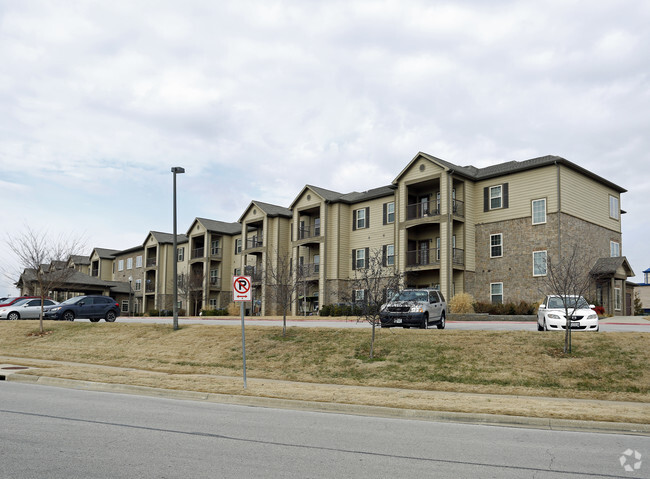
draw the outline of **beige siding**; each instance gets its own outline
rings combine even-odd
[[[612,230],[619,233],[621,232],[620,214],[618,220],[609,217],[609,199],[610,195],[618,198],[620,208],[620,197],[619,193],[576,172],[567,168],[561,168],[561,192],[562,210],[566,213],[578,217],[595,224]]]

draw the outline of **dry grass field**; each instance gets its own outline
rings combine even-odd
[[[189,325],[173,332],[171,325],[46,322],[47,335],[39,336],[36,321],[0,322],[0,356],[25,359],[20,364],[29,364],[28,359],[82,363],[86,365],[39,362],[34,374],[67,378],[219,393],[394,406],[407,408],[549,416],[538,411],[548,407],[549,398],[563,399],[563,410],[549,414],[556,417],[619,421],[626,417],[636,422],[650,423],[650,351],[648,335],[636,333],[573,334],[573,354],[562,354],[563,335],[559,333],[428,330],[378,330],[374,360],[368,360],[370,332],[366,330],[323,328],[290,328],[284,338],[280,327],[246,327],[247,376],[251,387],[242,391],[241,328],[229,326]],[[619,401],[622,410],[616,413],[611,404],[590,407],[590,411],[570,412],[571,399]]]

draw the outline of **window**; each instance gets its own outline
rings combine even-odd
[[[490,290],[491,302],[494,304],[503,304],[503,283],[490,283]]]
[[[142,280],[140,279],[136,279],[135,281],[135,285],[134,290],[137,291],[141,291]]]
[[[616,311],[620,311],[622,309],[622,305],[621,288],[614,288],[614,308]]]
[[[127,258],[127,261],[126,266],[127,270],[133,269],[133,258]]]
[[[124,312],[128,313],[129,311],[129,301],[127,300],[122,300],[121,309],[122,312]]]
[[[609,199],[609,205],[610,211],[609,216],[614,219],[618,220],[620,212],[619,201],[618,197],[612,196],[610,194]]]
[[[314,274],[318,274],[319,273],[320,263],[320,255],[314,255],[313,259],[314,267],[314,271],[313,269]]]
[[[499,257],[503,256],[502,234],[500,233],[498,234],[494,234],[490,235],[490,258]]]
[[[383,248],[383,265],[386,266],[394,266],[395,262],[394,253],[394,245],[385,245]]]
[[[388,203],[384,203],[383,208],[383,224],[390,224],[394,223],[395,219],[395,204],[394,202],[390,202]]]
[[[534,251],[533,254],[533,276],[545,276],[547,273],[547,251]]]
[[[217,269],[214,269],[210,270],[210,284],[212,285],[216,285],[218,282],[218,271]]]
[[[357,302],[364,302],[365,300],[365,290],[361,289],[359,290],[354,290],[354,301]]]
[[[532,200],[532,223],[533,225],[546,223],[546,198],[542,199]]]
[[[365,249],[357,249],[356,252],[355,265],[355,269],[362,269],[366,267]]]
[[[242,240],[240,239],[236,239],[235,242],[235,254],[241,254],[242,248]]]
[[[211,255],[218,255],[220,252],[220,241],[217,239],[211,241]]]
[[[142,255],[138,255],[136,258],[136,268],[141,268],[143,264],[143,259]]]
[[[502,207],[502,186],[500,185],[498,186],[490,187],[490,209],[498,209]]]
[[[215,299],[211,298],[210,300],[209,298],[209,305],[211,309],[217,309],[217,299]]]
[[[118,261],[118,271],[123,271],[124,269],[124,259],[123,261],[122,259]]]
[[[619,243],[615,241],[610,241],[610,256],[613,257],[620,257],[620,243]]]
[[[181,247],[177,248],[177,261],[180,262],[184,261],[184,247]]]
[[[353,221],[353,230],[359,229],[363,229],[368,228],[368,224],[369,208],[363,208],[354,211],[353,216],[354,216]]]

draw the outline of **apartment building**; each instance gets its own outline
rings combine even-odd
[[[623,254],[621,222],[621,195],[627,190],[559,156],[546,156],[523,161],[512,161],[484,168],[456,165],[424,153],[417,153],[389,184],[363,192],[342,193],[306,184],[288,208],[252,200],[237,222],[230,223],[196,217],[184,235],[178,235],[178,251],[172,252],[173,235],[151,231],[141,246],[123,251],[96,248],[89,257],[89,276],[128,285],[133,292],[132,311],[171,309],[173,260],[178,261],[180,308],[195,316],[202,309],[224,308],[232,301],[232,275],[245,274],[253,276],[253,313],[272,314],[277,311],[269,296],[269,272],[283,256],[289,258],[294,277],[301,276],[302,290],[295,299],[293,314],[316,313],[321,306],[350,299],[350,283],[359,269],[366,268],[371,257],[379,251],[384,265],[403,274],[405,287],[438,287],[448,299],[461,292],[468,292],[481,302],[537,302],[543,297],[548,261],[559,257],[578,242],[594,260],[583,267],[594,276],[593,298],[611,314],[626,314],[631,293],[626,279],[634,274]]]

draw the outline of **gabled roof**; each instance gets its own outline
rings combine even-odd
[[[559,156],[552,155],[548,155],[523,161],[510,161],[493,165],[483,168],[479,168],[472,166],[459,166],[425,153],[419,152],[400,173],[392,183],[396,184],[401,176],[410,168],[412,164],[420,158],[424,158],[457,175],[476,181],[502,176],[557,164],[563,165],[615,190],[620,193],[626,192],[627,190],[599,176],[594,173],[579,166]]]
[[[292,218],[294,213],[288,208],[276,205],[266,203],[255,200],[253,200],[245,210],[238,221],[240,223],[242,223],[245,217],[253,206],[258,208],[268,217],[279,217]]]
[[[173,244],[174,240],[174,235],[170,233],[166,233],[155,231],[150,231],[149,235],[153,236],[158,244]],[[188,237],[184,234],[177,234],[177,244],[180,244],[188,242]],[[146,238],[144,244],[142,245],[146,244]]]
[[[102,248],[94,248],[93,252],[97,253],[97,254],[100,259],[114,259],[114,255],[120,251],[118,250]],[[92,252],[91,255],[92,257]]]
[[[242,225],[237,222],[231,222],[231,223],[197,217],[193,223],[188,230],[188,234],[192,227],[195,222],[200,222],[208,231],[213,232],[231,235],[241,234]]]
[[[77,255],[71,255],[69,259],[68,258],[68,263],[73,263],[79,265],[90,265],[90,258],[89,256]]]
[[[361,192],[353,192],[344,194],[312,185],[306,185],[298,196],[291,205],[293,207],[297,200],[301,197],[305,190],[309,189],[320,196],[324,200],[329,203],[336,203],[353,204],[378,198],[389,196],[393,196],[396,186],[390,185],[380,187]]]
[[[618,270],[622,268],[625,273],[626,277],[631,277],[635,276],[633,271],[625,255],[620,257],[605,257],[597,260],[590,272],[591,276],[612,276],[616,274]]]

